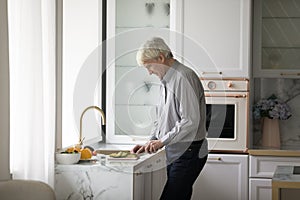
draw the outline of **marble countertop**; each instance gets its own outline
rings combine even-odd
[[[153,159],[164,158],[160,160],[165,162],[165,153],[164,148],[155,153],[151,154],[144,153],[139,155],[139,158],[136,160],[112,160],[108,159],[108,155],[101,154],[97,154],[97,156],[93,156],[90,160],[83,161],[79,161],[79,163],[71,165],[56,164],[55,168],[59,171],[68,171],[85,170],[88,168],[92,169],[95,168],[102,168],[103,170],[123,172],[133,173],[142,166],[145,165]],[[106,144],[102,143],[100,144],[91,146],[97,150],[105,150],[124,151],[131,150],[135,145],[112,144]]]
[[[277,166],[276,170],[273,176],[272,181],[281,182],[295,182],[300,183],[300,174],[295,174],[293,173],[294,169],[294,166]]]

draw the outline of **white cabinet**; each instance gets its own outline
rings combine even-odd
[[[221,199],[240,200],[246,200],[248,197],[248,155],[228,154],[209,154],[207,162],[203,170],[196,181],[193,188],[193,194],[192,199],[196,200],[200,199],[211,200]]]
[[[176,30],[179,26],[176,19],[181,15],[177,14],[180,10],[178,0],[157,0],[153,1],[143,0],[109,0],[107,3],[107,35],[106,48],[107,52],[106,63],[107,82],[106,89],[106,111],[107,117],[106,142],[111,143],[133,143],[139,140],[148,140],[150,132],[156,117],[157,96],[159,95],[159,80],[155,75],[150,76],[145,68],[138,66],[136,59],[136,53],[140,46],[148,39],[155,36],[163,38],[173,49],[177,49],[176,34]]]
[[[298,157],[286,157],[264,156],[254,156],[250,155],[250,161],[249,166],[250,164],[249,177],[249,200],[271,200],[272,198],[272,178],[277,166],[280,165],[300,165],[300,158]]]
[[[135,191],[134,199],[141,200],[139,199],[148,200],[159,200],[160,197],[167,179],[166,170],[165,166],[161,168],[157,168],[157,169],[142,173],[138,173],[134,176],[136,176],[134,183],[134,193]]]
[[[189,0],[183,2],[183,56],[186,64],[193,67],[201,77],[249,77],[250,60],[251,56],[250,53],[251,39],[250,34],[251,20],[251,0]]]
[[[253,61],[254,77],[276,77],[295,78],[299,78],[300,74],[300,40],[299,36],[300,24],[300,14],[299,9],[300,3],[299,1],[283,0],[254,0],[254,6],[253,47],[254,48],[253,55]]]

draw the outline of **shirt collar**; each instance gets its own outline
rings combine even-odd
[[[179,63],[176,59],[174,62],[167,71],[162,80],[161,79],[162,84],[164,84],[170,81],[172,77],[172,76],[177,69],[179,64]]]

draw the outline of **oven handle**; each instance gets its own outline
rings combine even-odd
[[[247,98],[247,95],[245,94],[226,94],[222,95],[218,94],[205,94],[205,97],[224,97],[239,98]]]

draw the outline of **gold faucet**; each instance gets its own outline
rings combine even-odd
[[[102,125],[105,125],[106,123],[105,115],[103,111],[103,110],[96,106],[90,106],[85,109],[84,110],[81,115],[80,120],[80,130],[79,143],[80,147],[83,143],[82,132],[82,120],[85,113],[87,111],[90,109],[95,109],[100,112],[102,120]]]

